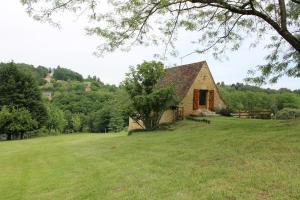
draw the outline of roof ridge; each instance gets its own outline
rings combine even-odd
[[[189,66],[189,65],[202,64],[207,63],[204,59],[203,61],[191,63],[182,65],[177,65],[173,67],[165,68],[166,70],[171,69],[182,67]]]

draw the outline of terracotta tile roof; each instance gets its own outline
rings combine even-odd
[[[199,62],[180,66],[169,68],[166,69],[166,73],[164,77],[160,80],[158,85],[171,85],[175,87],[176,93],[180,100],[182,100],[185,96],[193,83],[196,77],[199,73],[202,67],[206,62],[202,61],[203,62]]]

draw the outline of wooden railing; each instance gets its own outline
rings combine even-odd
[[[232,113],[232,116],[240,118],[249,118],[266,119],[271,119],[271,117],[272,113],[269,111],[242,111],[238,112]]]
[[[183,120],[184,118],[184,107],[177,107],[176,110],[176,120]]]

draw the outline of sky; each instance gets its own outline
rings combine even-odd
[[[35,21],[27,15],[19,0],[1,0],[0,15],[0,62],[9,62],[12,60],[16,63],[24,63],[31,64],[36,66],[40,65],[53,68],[59,66],[71,69],[82,74],[86,77],[89,75],[95,75],[101,79],[104,83],[111,84],[118,84],[124,79],[125,75],[128,71],[129,66],[134,66],[141,63],[145,60],[154,60],[153,54],[162,53],[162,48],[154,47],[136,47],[128,52],[117,51],[112,53],[106,54],[100,58],[93,55],[97,46],[101,44],[101,38],[86,35],[85,28],[88,25],[83,17],[79,18],[73,15],[69,15],[63,14],[60,20],[61,24],[60,30],[48,24]],[[206,60],[216,82],[224,81],[226,84],[230,84],[243,81],[247,76],[247,71],[252,67],[264,63],[265,51],[262,44],[257,48],[249,48],[249,44],[245,44],[236,52],[228,52],[226,56],[230,59],[217,60],[209,54],[193,54],[182,59],[179,58],[194,51],[193,47],[189,41],[190,35],[184,32],[179,34],[178,41],[176,45],[176,49],[179,53],[179,57],[170,57],[165,63],[166,66],[185,64]],[[300,89],[300,78],[296,79],[285,77],[276,84],[262,86],[278,89],[283,87],[293,89]]]

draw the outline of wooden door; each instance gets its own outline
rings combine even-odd
[[[213,110],[214,108],[214,90],[209,90],[209,110]]]

